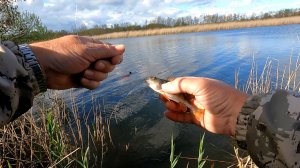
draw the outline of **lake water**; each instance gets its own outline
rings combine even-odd
[[[234,75],[236,70],[240,69],[239,78],[239,84],[244,84],[248,77],[253,55],[261,70],[267,59],[278,61],[282,64],[288,63],[291,55],[295,61],[300,52],[300,25],[286,25],[288,26],[264,27],[194,33],[183,34],[107,40],[107,42],[115,44],[121,43],[126,45],[126,50],[123,63],[117,67],[101,85],[98,89],[91,91],[84,89],[77,89],[73,91],[77,98],[76,101],[81,110],[89,111],[93,103],[99,104],[105,117],[112,117],[111,130],[115,148],[107,157],[104,167],[169,167],[169,153],[171,135],[173,134],[176,147],[176,153],[182,153],[183,157],[197,158],[199,139],[203,134],[203,130],[193,125],[175,123],[164,118],[165,108],[155,93],[146,86],[144,79],[149,76],[167,77],[192,76],[210,77],[221,80],[234,86]],[[222,136],[205,133],[205,152],[208,159],[226,161],[230,163],[214,162],[216,167],[223,167],[231,164],[233,151],[231,138]],[[180,159],[178,167],[185,167],[189,161],[189,167],[195,167],[196,160]],[[207,162],[207,167],[213,163]]]

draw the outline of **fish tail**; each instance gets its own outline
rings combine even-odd
[[[204,115],[205,109],[197,109],[197,110],[193,112],[194,116],[195,117],[197,121],[202,122],[204,122],[201,120],[204,120]]]

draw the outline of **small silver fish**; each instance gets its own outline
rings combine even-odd
[[[201,112],[201,115],[204,111],[204,109],[200,109],[194,105],[189,102],[184,95],[185,94],[170,94],[162,91],[161,85],[165,83],[169,82],[169,80],[162,79],[152,76],[150,77],[149,77],[145,80],[149,87],[153,89],[156,92],[164,96],[165,97],[169,100],[175,101],[175,102],[184,104],[186,107],[190,109],[193,114],[198,116],[199,114],[197,113]]]

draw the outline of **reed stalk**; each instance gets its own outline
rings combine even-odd
[[[133,37],[150,36],[159,35],[178,34],[182,33],[201,32],[209,31],[222,30],[236,29],[243,28],[259,27],[266,26],[274,26],[292,24],[300,24],[300,16],[295,16],[291,17],[279,18],[266,19],[262,20],[240,21],[222,23],[206,24],[195,25],[189,26],[185,26],[169,28],[150,29],[146,30],[127,31],[125,32],[117,32],[105,34],[97,35],[93,36],[94,38],[103,39],[124,38]]]
[[[299,60],[300,52],[296,58],[293,55],[293,50],[291,50],[290,58],[289,63],[281,66],[279,60],[267,58],[267,59],[261,72],[259,72],[259,68],[254,57],[253,56],[252,64],[248,79],[245,85],[242,85],[241,90],[251,95],[254,94],[261,94],[270,92],[279,89],[296,92],[300,93],[300,79],[298,76],[300,65]],[[235,153],[237,162],[233,166],[241,168],[258,168],[253,162],[249,156],[244,157],[240,157],[238,148],[234,148]],[[238,80],[239,70],[237,70],[235,74],[235,85],[238,89]],[[282,69],[282,71],[279,70]],[[292,61],[295,60],[297,61]]]
[[[204,133],[201,139],[200,138],[199,145],[198,158],[194,158],[181,156],[181,153],[174,158],[175,146],[173,138],[173,134],[171,137],[171,144],[170,161],[170,166],[171,168],[175,168],[179,160],[180,159],[193,160],[197,160],[197,168],[203,168],[206,162],[207,161],[216,162],[216,160],[212,160],[205,158],[203,158],[204,152],[204,147],[203,149],[204,141],[205,134]],[[188,168],[189,166],[189,161],[188,164],[185,166]]]
[[[101,116],[99,104],[94,103],[91,110],[93,115],[89,115],[88,112],[82,115],[74,101],[71,102],[71,109],[67,108],[65,101],[57,96],[56,92],[51,92],[46,96],[51,98],[53,103],[50,107],[44,103],[44,96],[41,97],[36,111],[27,112],[16,120],[0,128],[0,163],[1,167],[13,167],[17,168],[28,167],[92,167],[100,166],[96,163],[97,159],[93,158],[100,154],[101,158],[101,166],[108,144],[105,142],[110,142],[108,134],[109,130],[106,123]],[[88,134],[83,137],[83,129],[88,130]],[[70,93],[70,99],[74,100],[74,96]],[[91,119],[95,122],[91,124],[87,122]],[[91,147],[96,154],[91,154]],[[102,149],[98,150],[99,143]],[[93,133],[89,128],[93,127]],[[91,162],[93,159],[95,163]]]

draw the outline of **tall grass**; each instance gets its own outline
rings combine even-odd
[[[27,167],[102,167],[103,158],[108,144],[105,142],[110,142],[108,134],[109,134],[109,125],[102,119],[100,109],[96,104],[91,108],[93,115],[84,115],[82,118],[78,110],[77,106],[73,101],[72,105],[72,109],[68,109],[63,100],[58,98],[58,96],[54,96],[51,106],[44,104],[44,97],[42,97],[37,111],[33,112],[28,112],[13,122],[8,124],[0,129],[0,165],[3,167],[17,167],[15,168]],[[92,155],[90,148],[92,147],[98,155]],[[89,120],[94,120],[93,124],[88,124]],[[101,164],[96,163],[97,159],[101,161]],[[93,126],[93,130],[89,129]],[[87,134],[82,130],[86,130]],[[95,158],[99,156],[100,154],[100,158]],[[73,96],[70,97],[74,100]],[[94,159],[95,163],[92,162]]]
[[[299,61],[300,53],[295,58],[292,51],[290,57],[288,64],[281,65],[278,60],[274,59],[267,58],[265,63],[261,71],[258,69],[262,68],[258,66],[254,57],[253,57],[251,69],[246,84],[242,85],[240,89],[245,92],[251,95],[254,94],[258,94],[267,93],[279,89],[296,92],[300,93],[300,79],[298,73],[299,73],[300,63]],[[233,148],[235,152],[237,163],[233,165],[242,168],[258,168],[253,162],[249,156],[243,157],[240,156],[238,148]],[[237,71],[235,75],[235,87],[237,88],[239,87],[238,82],[239,71]]]
[[[38,109],[34,112],[28,112],[13,122],[8,124],[0,129],[0,165],[3,167],[14,167],[18,168],[25,167],[102,167],[103,160],[109,144],[107,143],[112,143],[109,126],[109,121],[104,120],[101,116],[101,112],[98,103],[94,102],[89,112],[79,112],[78,107],[75,102],[75,98],[71,93],[70,96],[72,107],[68,108],[63,100],[55,96],[55,92],[50,92],[53,104],[48,107],[44,101],[49,95],[40,98]],[[296,92],[300,92],[300,79],[298,75],[300,64],[299,60],[300,52],[296,58],[291,54],[288,64],[280,65],[279,60],[267,59],[265,64],[261,71],[253,57],[252,67],[249,73],[248,81],[240,87],[238,82],[239,72],[237,71],[235,77],[236,87],[250,94],[263,93],[278,89],[292,90]],[[197,160],[198,166],[204,164],[204,160],[214,162],[213,160],[203,159],[203,137],[200,142],[198,158],[191,158],[183,157],[179,155],[174,158],[175,146],[171,152],[170,163],[175,167],[179,159],[190,159]],[[249,156],[245,157],[241,157],[238,149],[235,149],[236,158],[236,163],[233,163],[233,167],[255,167]],[[100,159],[100,164],[95,162]],[[92,154],[97,152],[97,156]],[[92,124],[88,123],[92,120]],[[91,148],[95,149],[92,152]]]
[[[175,168],[180,158],[181,159],[186,159],[193,160],[197,160],[197,168],[203,168],[207,160],[203,158],[204,152],[204,147],[203,149],[204,141],[205,134],[203,134],[203,135],[199,142],[199,145],[198,158],[193,158],[181,157],[181,153],[174,158],[175,154],[175,146],[173,138],[173,134],[171,137],[171,144],[170,161],[170,168]],[[185,166],[188,168],[189,166],[190,165]]]
[[[280,89],[297,92],[300,92],[300,79],[298,75],[300,66],[299,58],[300,56],[300,52],[297,57],[293,57],[293,52],[291,52],[290,58],[288,64],[281,65],[278,60],[274,59],[267,58],[265,63],[263,67],[259,67],[256,62],[254,56],[253,59],[251,69],[246,84],[242,85],[240,89],[245,92],[249,94],[254,94],[267,93],[274,90]],[[239,73],[237,70],[235,77],[235,86],[238,87],[238,77]],[[259,68],[263,68],[260,72]]]
[[[174,142],[173,141],[173,136],[172,134],[171,141],[171,146],[170,161],[170,168],[175,168],[176,165],[179,160],[179,159],[181,155],[181,153],[174,158],[175,146]]]
[[[203,144],[204,146],[204,140],[205,134],[203,134],[203,135],[199,142],[200,142],[199,147],[198,155],[197,164],[197,168],[203,168],[206,162],[207,161],[203,159],[204,151]]]
[[[208,24],[198,25],[186,26],[171,28],[161,28],[157,29],[141,30],[134,31],[118,32],[111,33],[94,36],[94,38],[103,39],[119,38],[134,37],[147,36],[160,35],[175,34],[193,32],[200,32],[218,30],[226,30],[231,29],[246,28],[262,26],[274,26],[279,25],[296,24],[300,24],[300,16],[293,16],[295,17],[277,18],[267,19],[263,20],[241,21],[230,22],[222,23]]]

